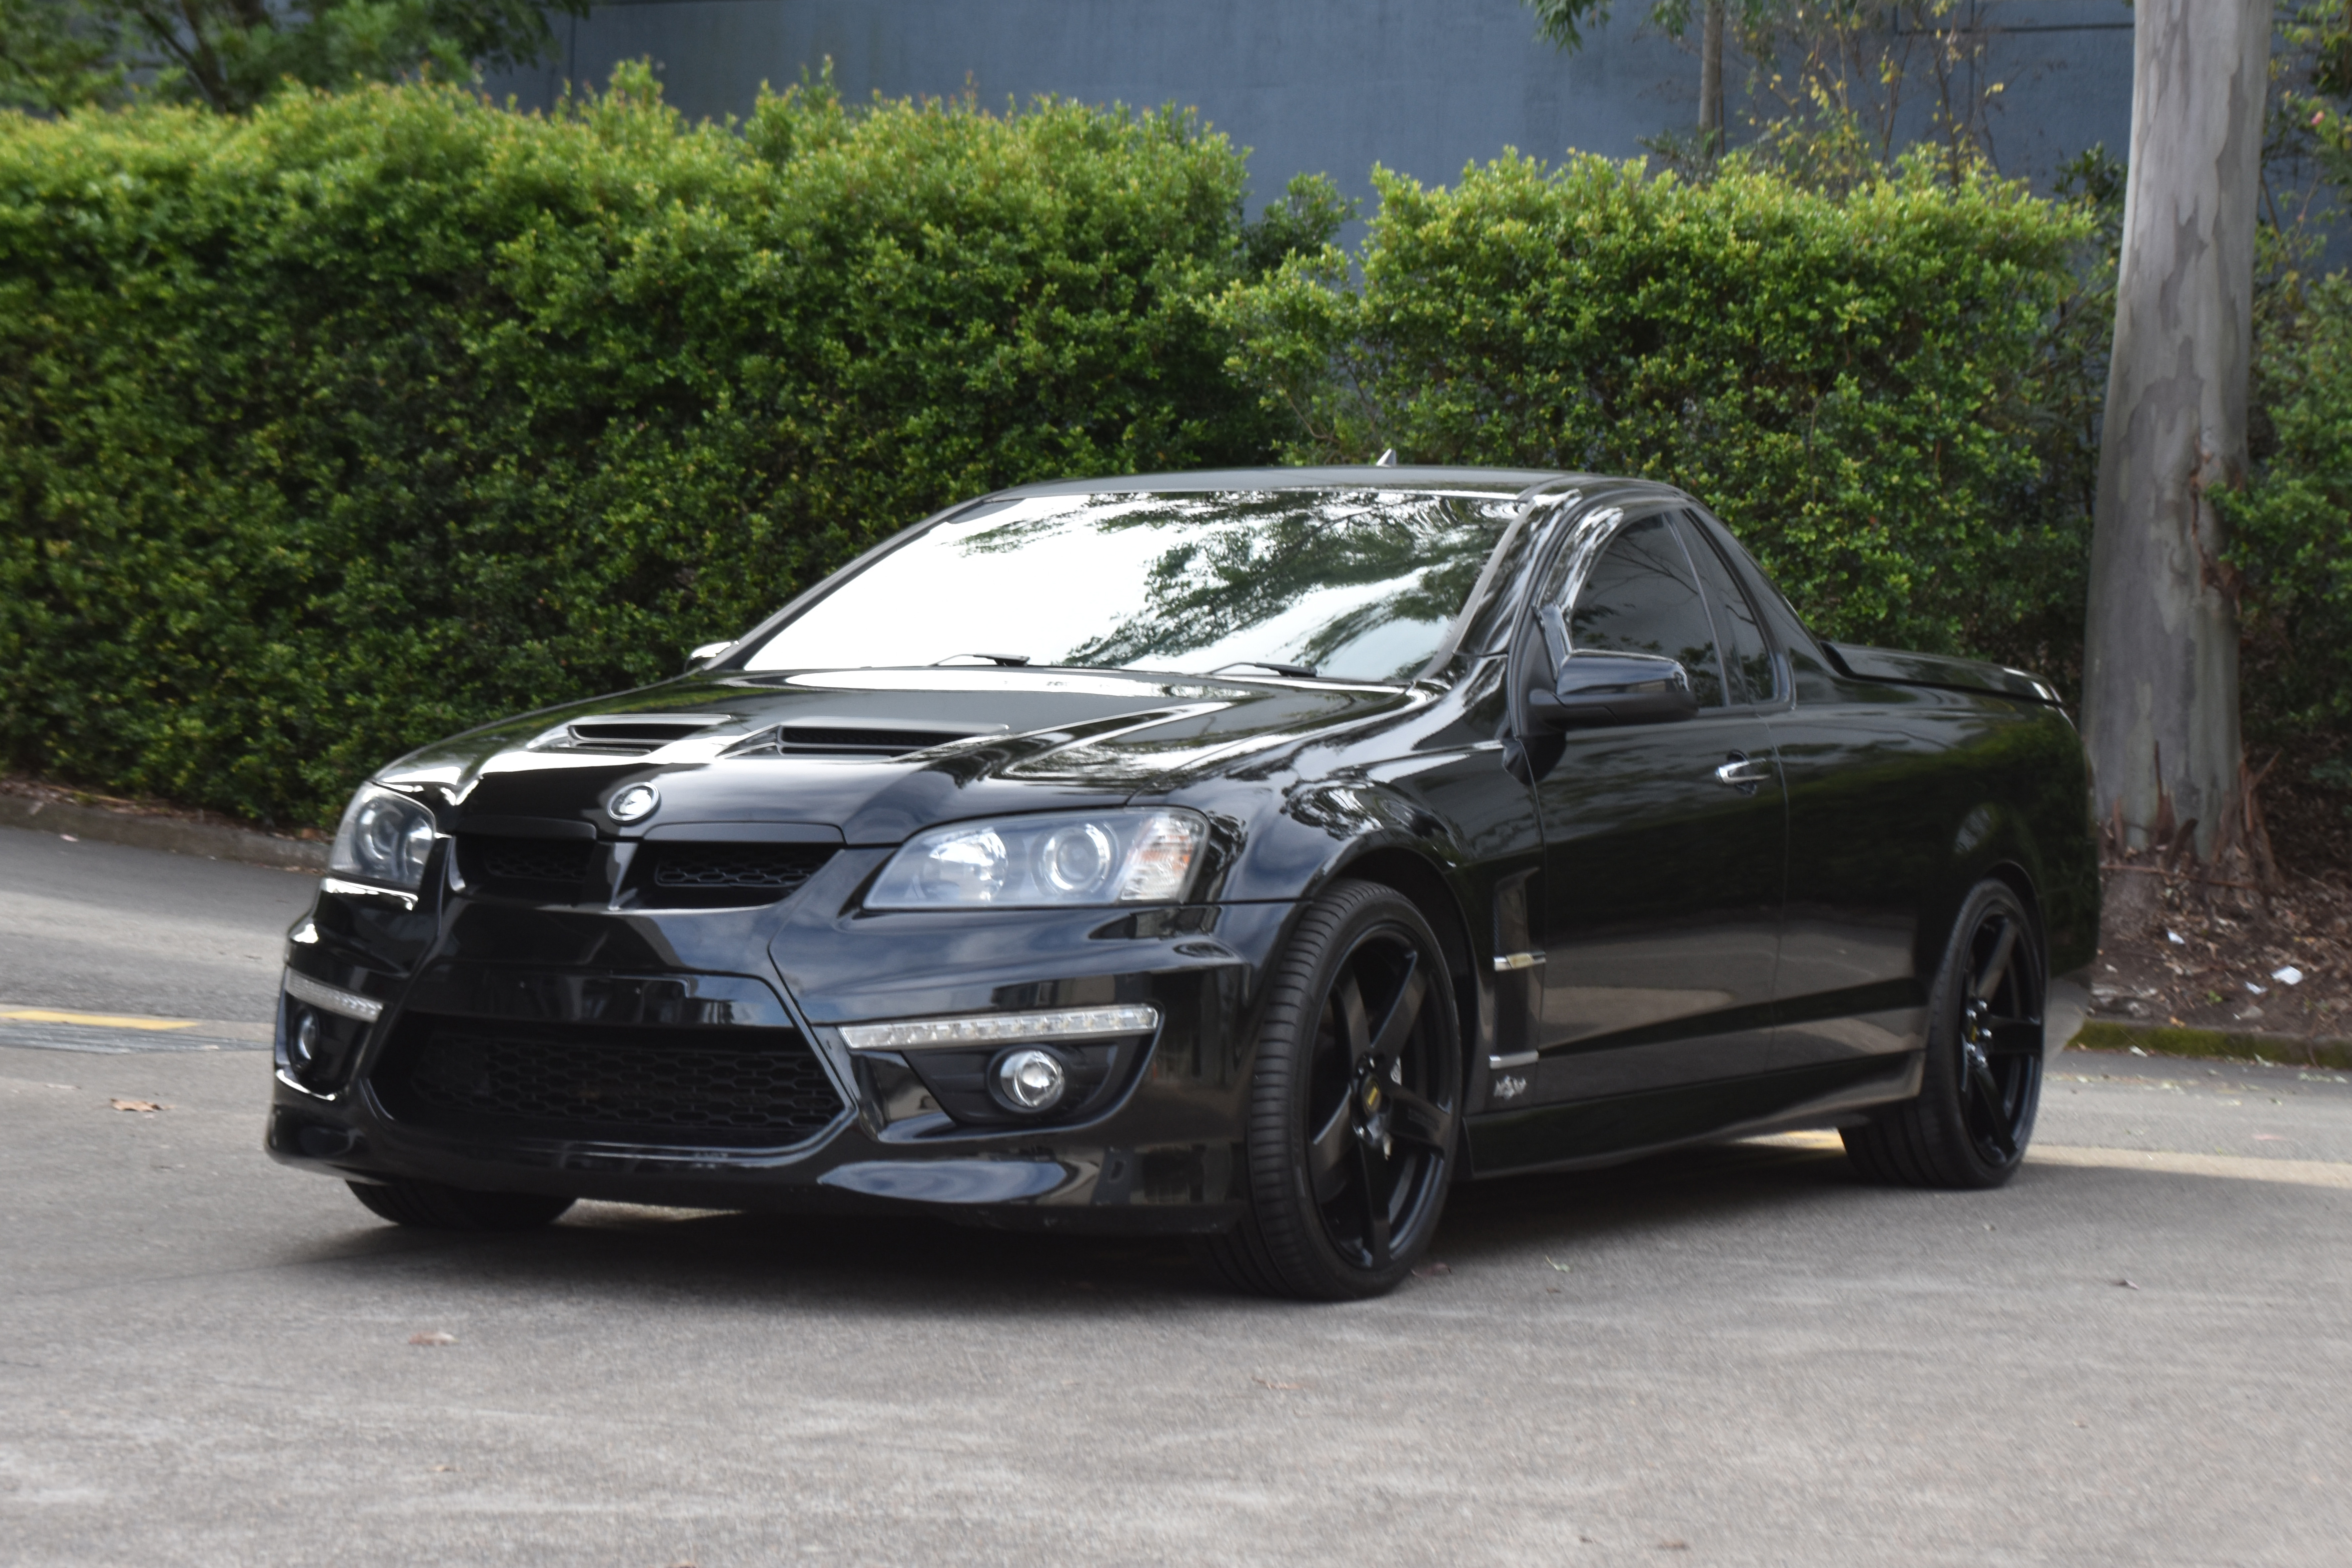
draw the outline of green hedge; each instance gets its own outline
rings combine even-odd
[[[959,103],[843,107],[824,86],[766,98],[740,127],[686,127],[640,71],[550,116],[520,115],[434,86],[282,96],[244,120],[155,108],[47,122],[0,114],[0,743],[13,767],[282,822],[325,822],[363,769],[420,741],[511,711],[663,677],[691,644],[734,632],[871,540],[950,500],[1024,478],[1329,456],[1556,465],[1657,475],[1711,500],[1827,631],[1871,641],[1980,652],[2065,673],[2078,645],[2087,507],[2084,436],[2097,356],[2063,308],[2088,219],[1989,181],[1949,189],[1919,173],[1835,200],[1738,167],[1701,186],[1596,160],[1475,166],[1449,192],[1381,173],[1382,205],[1355,261],[1327,244],[1346,214],[1328,182],[1302,182],[1257,224],[1242,223],[1242,157],[1189,119],[1050,105],[1000,117]]]
[[[1966,650],[2063,664],[2078,655],[2089,500],[2083,363],[2061,308],[2076,292],[2091,218],[1995,180],[1941,184],[1924,168],[1836,199],[1739,165],[1699,185],[1587,156],[1554,167],[1508,155],[1440,190],[1378,171],[1381,208],[1356,263],[1330,249],[1231,290],[1219,309],[1243,343],[1234,363],[1287,423],[1294,455],[1362,458],[1393,446],[1403,460],[1528,464],[1648,475],[1683,486],[1717,508],[1825,632],[1931,651]]]
[[[2352,277],[2337,272],[2305,287],[2290,279],[2288,292],[2260,321],[2253,379],[2257,468],[2246,490],[2216,492],[2215,502],[2233,528],[2232,563],[2239,571],[2247,644],[2243,680],[2248,727],[2264,740],[2341,731],[2352,724]]]
[[[766,98],[740,127],[685,127],[640,71],[550,117],[518,115],[440,87],[283,95],[246,120],[158,108],[47,122],[0,114],[0,737],[14,766],[283,822],[326,822],[363,769],[422,740],[512,710],[665,676],[693,643],[733,633],[866,544],[952,499],[1028,477],[1253,461],[1269,448],[1267,422],[1227,375],[1204,302],[1292,241],[1321,244],[1337,218],[1307,204],[1251,232],[1241,225],[1242,157],[1187,118],[1048,105],[1003,117],[955,103],[845,109],[824,87]]]

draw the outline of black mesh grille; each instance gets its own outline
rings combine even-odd
[[[835,853],[834,846],[750,843],[664,842],[646,846],[634,879],[646,906],[657,907],[742,905],[777,902],[800,888]]]
[[[474,837],[465,840],[466,869],[470,880],[544,883],[578,883],[586,878],[595,846],[590,841],[495,837]]]
[[[378,1090],[395,1114],[418,1123],[478,1132],[687,1146],[773,1146],[798,1142],[830,1124],[843,1105],[815,1055],[797,1033],[787,1030],[667,1030],[412,1019],[377,1077]]]
[[[831,850],[799,846],[730,845],[658,846],[656,852],[654,883],[663,887],[737,887],[788,890],[801,885],[829,855]]]

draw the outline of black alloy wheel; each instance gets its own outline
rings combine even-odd
[[[353,1181],[346,1183],[356,1198],[367,1208],[382,1218],[405,1227],[452,1231],[509,1232],[537,1228],[551,1223],[573,1205],[573,1198],[526,1193],[478,1192],[425,1182],[367,1183]]]
[[[2004,1184],[2018,1168],[2033,1130],[2043,1074],[2047,956],[2038,928],[2017,894],[2004,883],[1989,880],[1975,887],[1964,904],[1932,994],[1922,1091],[1916,1099],[1883,1112],[1865,1126],[1843,1132],[1851,1162],[1874,1180],[1919,1186],[1981,1189]]]
[[[1306,912],[1273,977],[1259,1040],[1248,1123],[1249,1211],[1236,1229],[1206,1244],[1207,1258],[1233,1284],[1261,1293],[1314,1300],[1352,1300],[1386,1292],[1404,1278],[1430,1246],[1455,1166],[1461,1061],[1454,991],[1434,934],[1413,903],[1388,886],[1353,881],[1338,883]]]

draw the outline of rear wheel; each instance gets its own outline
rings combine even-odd
[[[1207,1258],[1233,1284],[1262,1293],[1315,1300],[1355,1299],[1384,1293],[1405,1277],[1431,1244],[1454,1169],[1461,1066],[1455,998],[1435,935],[1412,902],[1389,887],[1343,881],[1309,908],[1275,971],[1259,1040],[1247,1129],[1248,1212],[1234,1231],[1206,1243]]]
[[[348,1182],[351,1191],[362,1205],[381,1218],[404,1226],[441,1230],[485,1232],[519,1231],[549,1225],[572,1206],[573,1198],[521,1193],[479,1192],[422,1182],[402,1181],[387,1183]]]
[[[1878,1181],[1925,1187],[1986,1188],[2006,1183],[2021,1163],[2035,1123],[2043,1069],[2046,955],[2040,934],[2019,895],[2004,883],[1989,880],[1973,888],[1962,909],[1930,998],[1930,1018],[1922,1091],[1915,1100],[1879,1112],[1868,1124],[1842,1134],[1849,1158],[1863,1174]]]

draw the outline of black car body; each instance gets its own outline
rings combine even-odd
[[[1799,1125],[1870,1127],[1934,1086],[1938,975],[1982,969],[2007,1002],[1954,1000],[1956,1029],[2033,1061],[1979,1086],[2009,1105],[1979,1137],[1995,1167],[2030,1135],[2042,977],[2089,961],[2098,903],[2081,744],[2050,687],[2014,670],[1817,642],[1729,534],[1688,496],[1659,485],[1579,475],[1385,467],[1232,472],[1028,486],[954,508],[896,538],[678,680],[490,726],[423,748],[381,770],[348,817],[338,864],[289,940],[268,1151],[359,1189],[511,1196],[537,1215],[580,1197],[695,1207],[918,1206],[992,1223],[1257,1238],[1230,1272],[1264,1288],[1328,1295],[1383,1287],[1421,1247],[1445,1180],[1615,1160],[1679,1143]],[[953,663],[762,665],[760,650],[834,591],[950,521],[1131,503],[1236,516],[1269,500],[1361,530],[1410,510],[1475,540],[1412,582],[1440,606],[1348,612],[1380,636],[1431,641],[1417,670],[1371,680],[1259,662],[1186,674],[1132,659],[1048,665],[981,649]],[[1024,822],[1065,825],[1030,856],[1120,854],[1134,833],[1178,840],[1129,903],[877,908],[877,891],[911,876],[1003,876]],[[1372,1217],[1332,1229],[1356,1284],[1314,1283],[1268,1252],[1265,1190],[1315,1147]],[[1366,1063],[1346,1084],[1269,1088],[1260,1045],[1273,1017],[1317,1008]],[[1388,946],[1307,1000],[1284,956],[1331,937],[1339,892],[1388,919]],[[1612,613],[1642,620],[1652,570],[1672,575],[1689,627],[1661,658],[1606,647]],[[1425,1044],[1387,1057],[1345,1011],[1384,986],[1391,1030],[1421,1029]],[[1988,885],[2023,914],[1958,932]],[[361,865],[347,844],[368,799],[378,858]],[[1406,995],[1450,1002],[1445,1020],[1404,1019]],[[1276,1092],[1321,1101],[1257,1127]],[[1965,1120],[1972,1046],[1952,1046]],[[1420,1175],[1380,1164],[1420,1139]],[[1242,626],[1283,613],[1278,587]],[[1021,1071],[1053,1091],[1030,1110]],[[988,548],[1024,549],[1010,523]]]

